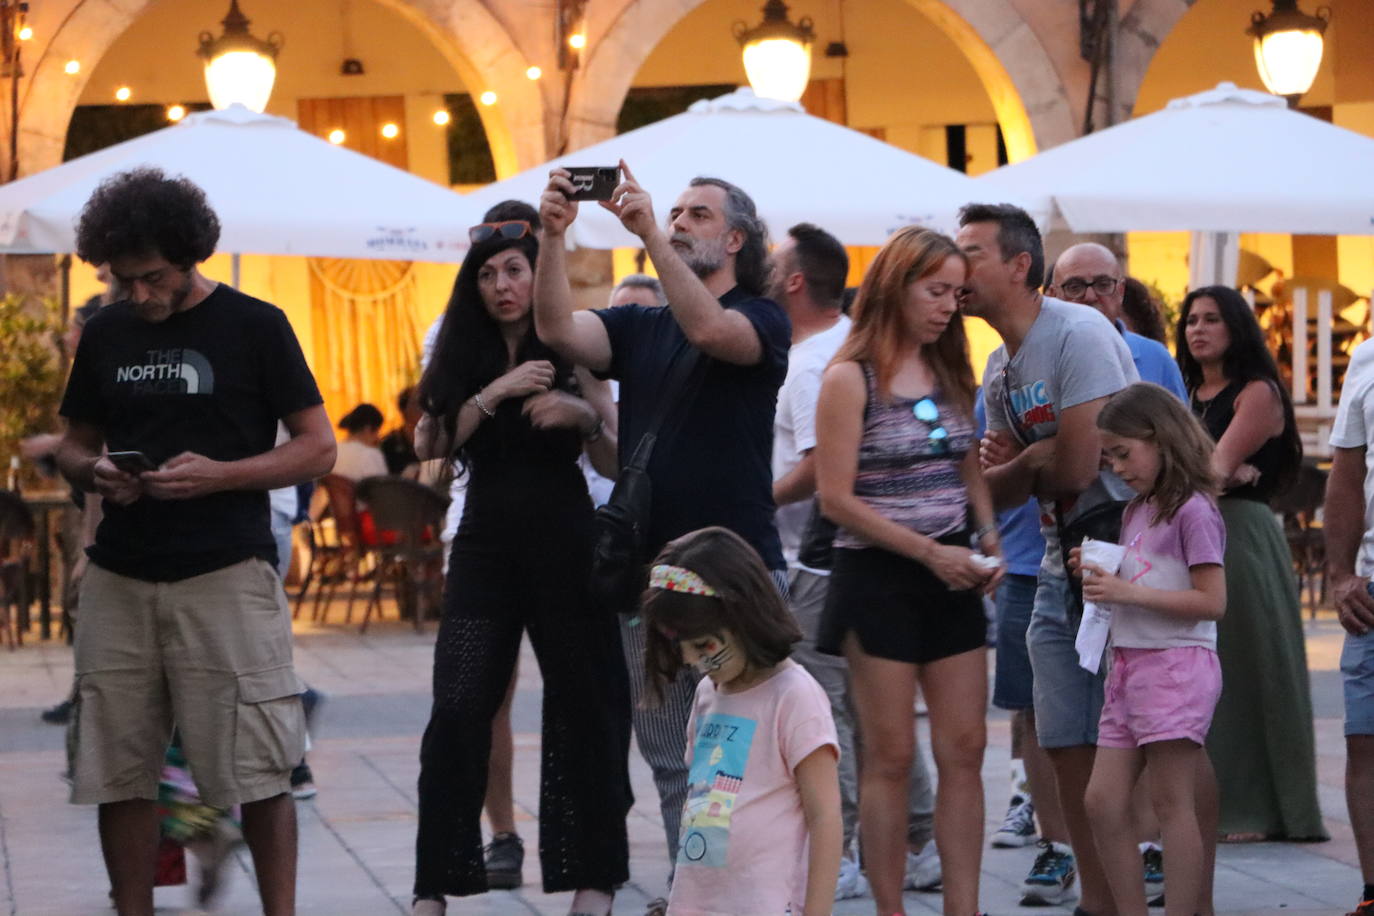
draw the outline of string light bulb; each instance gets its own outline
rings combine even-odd
[[[187,113],[186,108],[179,104],[175,104],[167,108],[166,114],[167,120],[174,123],[178,122],[184,118]]]
[[[434,124],[438,126],[445,126],[449,124],[451,120],[451,114],[445,109],[439,109],[434,112],[432,118]]]
[[[498,98],[496,93],[490,89],[481,93],[479,100],[483,105],[490,106],[495,104]]]
[[[344,130],[336,128],[329,132],[327,138],[330,143],[335,145],[339,145],[343,144],[346,138],[346,134]]]
[[[79,74],[81,67],[80,62],[74,59],[66,62],[64,68],[64,72],[69,75],[75,75]]]
[[[27,25],[18,30],[17,37],[22,41],[27,41],[32,39],[34,34],[33,29]]]
[[[381,127],[380,132],[382,137],[389,140],[394,139],[399,135],[400,131],[398,125],[394,123],[388,122]]]
[[[534,81],[540,79],[542,76],[542,69],[537,66],[531,66],[527,69],[525,74],[529,80]]]
[[[121,102],[127,102],[131,98],[132,92],[128,86],[120,86],[115,93],[115,98]]]
[[[568,43],[571,48],[579,51],[585,48],[587,43],[587,39],[585,33],[581,32],[575,32],[568,37]]]

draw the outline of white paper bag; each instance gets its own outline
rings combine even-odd
[[[1112,612],[1109,606],[1102,607],[1085,600],[1082,619],[1076,636],[1075,647],[1078,653],[1080,666],[1095,674],[1099,669],[1108,639]],[[1093,564],[1114,575],[1119,569],[1125,554],[1125,546],[1086,538],[1081,545],[1080,560],[1082,564]]]

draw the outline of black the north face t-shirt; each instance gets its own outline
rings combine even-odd
[[[221,284],[197,305],[158,324],[140,319],[128,302],[113,303],[92,318],[82,335],[61,409],[62,416],[101,428],[109,450],[139,450],[159,464],[187,450],[221,462],[242,459],[273,449],[278,419],[323,402],[286,315],[280,309]],[[104,516],[88,554],[94,562],[118,574],[150,581],[172,581],[210,572],[254,556],[276,562],[266,491],[223,491],[191,500],[158,500],[146,495],[127,507],[104,501]]]
[[[760,340],[762,355],[756,366],[739,366],[712,359],[699,389],[673,440],[656,445],[649,467],[653,488],[649,541],[654,552],[669,540],[703,527],[718,525],[734,531],[755,547],[770,570],[786,568],[775,523],[771,468],[772,440],[777,393],[786,375],[792,325],[784,312],[773,300],[751,296],[736,287],[719,299],[722,306],[747,316]],[[626,465],[665,395],[661,388],[674,362],[684,357],[692,348],[669,308],[629,305],[595,311],[605,325],[613,351],[608,375],[620,381],[619,463]]]

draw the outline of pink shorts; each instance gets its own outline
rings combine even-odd
[[[1163,649],[1137,648],[1113,648],[1111,668],[1105,683],[1105,699],[1099,723],[1098,747],[1133,748],[1160,741],[1186,739],[1204,745],[1221,689],[1221,675],[1218,657],[1214,650],[1199,645]]]

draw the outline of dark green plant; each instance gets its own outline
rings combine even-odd
[[[18,442],[25,437],[57,429],[56,414],[64,380],[56,339],[61,326],[58,304],[55,300],[8,294],[0,298],[0,457],[7,468],[11,456],[18,453]]]

